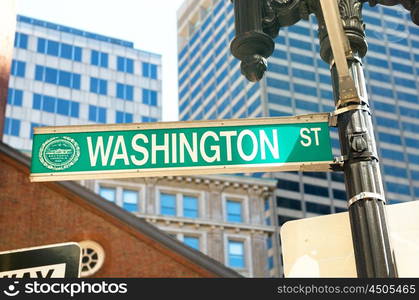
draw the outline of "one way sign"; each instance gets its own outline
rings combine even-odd
[[[50,245],[40,247],[20,249],[11,251],[0,252],[0,278],[78,278],[80,274],[81,250],[79,244],[71,242],[72,243],[66,243]]]

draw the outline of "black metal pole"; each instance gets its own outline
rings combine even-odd
[[[364,97],[365,102],[359,108],[345,112],[339,115],[337,121],[342,155],[344,159],[345,184],[349,202],[349,212],[358,277],[366,278],[377,277],[397,277],[397,273],[389,237],[385,212],[385,199],[375,140],[371,115],[366,97]],[[353,74],[358,74],[353,77],[358,90],[365,89],[365,84],[361,62],[356,60],[349,63]],[[335,67],[332,67],[332,74],[334,90],[338,90],[338,84]]]
[[[355,55],[353,59],[348,60],[348,65],[357,90],[360,97],[361,103],[353,102],[340,103],[341,95],[340,83],[330,47],[329,39],[321,13],[318,13],[319,23],[319,34],[321,46],[321,56],[326,62],[331,64],[331,72],[336,104],[338,111],[337,120],[342,158],[344,162],[345,185],[348,197],[349,214],[352,232],[353,243],[358,277],[365,278],[372,278],[376,277],[385,278],[398,277],[388,231],[385,210],[385,199],[371,115],[367,95],[361,59],[358,55],[363,56],[367,50],[361,14],[362,8],[362,2],[357,0],[340,0],[339,5],[341,16],[344,22],[344,27]]]

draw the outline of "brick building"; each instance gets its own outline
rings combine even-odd
[[[239,274],[216,261],[184,244],[141,219],[74,182],[29,183],[29,170],[30,160],[19,152],[0,142],[0,251],[73,241],[80,242],[83,249],[82,276],[103,277],[240,277]]]

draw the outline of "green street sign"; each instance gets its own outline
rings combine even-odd
[[[187,122],[122,124],[54,127],[43,127],[34,129],[31,175],[31,181],[73,180],[178,175],[266,172],[290,170],[328,171],[333,161],[329,133],[329,114],[314,114],[292,117],[222,120]]]

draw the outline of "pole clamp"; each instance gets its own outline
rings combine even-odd
[[[385,205],[386,201],[383,195],[381,194],[369,192],[361,192],[348,200],[348,208],[352,206],[355,203],[361,200],[370,199],[377,199],[384,202]]]
[[[337,117],[341,114],[345,113],[352,110],[362,110],[367,111],[370,115],[371,113],[368,105],[351,105],[344,107],[335,109],[335,111],[331,112],[329,118],[329,124],[330,126],[335,127],[337,126]]]

